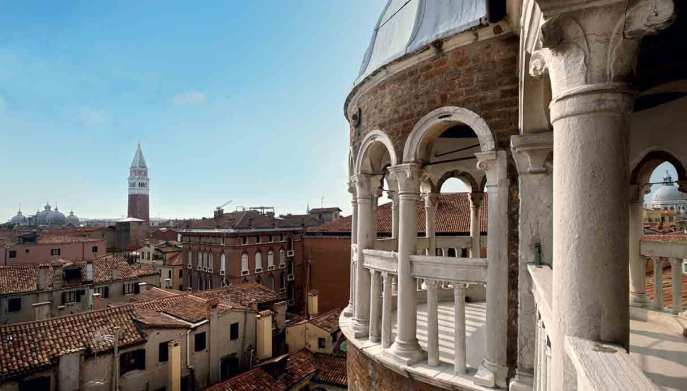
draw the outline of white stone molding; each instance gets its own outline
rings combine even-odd
[[[358,175],[363,173],[363,166],[365,159],[369,158],[368,151],[371,146],[377,143],[381,143],[386,149],[389,155],[390,163],[392,166],[397,164],[398,161],[396,155],[393,143],[387,134],[380,130],[372,130],[366,134],[362,141],[356,156],[355,169],[355,174]]]
[[[401,198],[409,196],[415,199],[419,199],[419,192],[422,175],[422,170],[419,164],[413,163],[406,163],[388,167],[387,169],[393,182],[397,183],[399,195]]]
[[[416,124],[407,138],[404,146],[403,157],[403,162],[419,162],[423,161],[423,157],[433,138],[437,137],[444,130],[449,126],[456,123],[461,123],[470,127],[477,136],[480,144],[480,148],[482,152],[493,150],[495,147],[494,137],[486,122],[477,114],[467,109],[453,106],[449,106],[436,109],[422,117]]]
[[[410,256],[413,278],[420,279],[438,280],[465,283],[476,283],[483,284],[487,283],[487,263],[486,259],[480,258],[460,258],[433,256],[414,255]]]
[[[396,274],[398,265],[397,260],[397,252],[377,250],[367,249],[363,251],[363,263],[364,267],[374,270],[392,273]]]
[[[672,304],[671,311],[673,315],[678,315],[682,310],[682,305],[681,301],[682,293],[682,264],[683,260],[680,258],[670,258],[671,272],[671,282]]]
[[[551,169],[545,164],[549,156],[553,151],[553,132],[546,132],[544,133],[529,134],[524,136],[518,135],[511,137],[511,148],[519,175],[523,175],[551,173]]]

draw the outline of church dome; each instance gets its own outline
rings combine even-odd
[[[26,218],[22,213],[20,209],[15,216],[10,219],[10,223],[16,225],[22,225],[26,223]]]
[[[652,201],[655,203],[665,203],[670,202],[683,201],[687,200],[687,195],[679,191],[675,186],[671,185],[662,185],[655,193]]]
[[[49,224],[59,226],[66,225],[67,221],[65,215],[59,211],[57,207],[55,207],[51,214]]]
[[[70,213],[66,218],[67,224],[74,226],[78,226],[80,223],[80,222],[79,218],[75,215],[73,211],[70,211]]]
[[[381,67],[407,54],[413,53],[437,40],[445,38],[481,24],[487,19],[487,2],[483,0],[388,0],[386,5],[375,27],[371,41],[362,63],[357,80],[359,82]]]
[[[44,208],[45,209],[41,211],[36,213],[36,221],[38,225],[49,225],[51,220],[52,212],[51,206],[47,203]]]

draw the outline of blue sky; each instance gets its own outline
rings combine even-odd
[[[12,216],[20,205],[29,214],[47,202],[86,217],[122,217],[126,212],[128,166],[140,140],[151,174],[151,216],[180,217],[211,215],[213,207],[231,199],[234,206],[272,205],[279,213],[303,211],[307,205],[338,205],[347,210],[351,201],[346,189],[348,132],[342,106],[354,80],[375,23],[384,4],[382,0],[298,1],[261,0],[257,1],[188,2],[152,1],[87,2],[0,1],[0,162],[5,169],[0,172],[0,222]]]

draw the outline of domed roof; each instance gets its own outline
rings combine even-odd
[[[38,225],[46,225],[50,224],[50,218],[52,214],[52,210],[50,205],[47,203],[44,207],[44,210],[41,211],[36,213],[36,220]]]
[[[683,202],[687,201],[687,194],[680,192],[673,184],[671,176],[667,175],[664,179],[664,183],[655,192],[652,199],[652,205],[658,205],[673,204],[677,202]]]
[[[356,82],[360,81],[379,68],[404,55],[411,53],[436,40],[444,38],[478,25],[487,18],[487,2],[482,0],[388,0],[375,28],[370,44],[367,50]]]
[[[49,223],[51,225],[66,225],[67,221],[65,215],[59,211],[57,207],[55,207],[55,208],[52,212]]]
[[[67,223],[67,224],[75,226],[79,225],[80,221],[78,217],[75,215],[73,211],[70,211],[70,214],[66,217]]]
[[[22,224],[26,223],[26,218],[22,213],[20,209],[15,216],[10,219],[10,223],[13,224],[17,225],[18,224]]]

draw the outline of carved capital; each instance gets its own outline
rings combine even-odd
[[[529,70],[534,77],[549,72],[553,95],[559,98],[565,96],[571,91],[584,86],[630,82],[633,75],[640,39],[646,35],[653,34],[670,25],[674,19],[674,9],[673,0],[642,0],[594,2],[537,0],[544,14],[545,20],[541,26],[540,49],[534,52],[530,59]]]
[[[352,181],[355,185],[355,193],[358,200],[365,199],[370,199],[375,196],[378,192],[380,185],[381,176],[377,175],[363,174],[358,174],[351,177]]]
[[[426,209],[435,208],[437,207],[439,194],[437,193],[432,192],[430,193],[424,193],[423,195],[425,206]]]
[[[418,164],[414,163],[406,163],[389,167],[388,170],[390,174],[397,183],[399,194],[418,194],[420,187],[422,170]]]
[[[547,132],[521,136],[511,136],[511,148],[513,155],[519,174],[543,174],[551,172],[546,163],[547,159],[553,150],[553,136],[552,132]]]
[[[484,194],[481,192],[471,192],[470,195],[470,202],[471,208],[478,208],[482,205]]]
[[[475,153],[476,158],[478,159],[477,166],[478,169],[485,171],[487,179],[486,187],[497,186],[507,179],[506,156],[506,152],[502,150],[495,150],[493,151]]]
[[[630,194],[629,195],[630,204],[635,203],[643,203],[644,196],[650,192],[651,185],[647,184],[631,184],[629,190]]]

